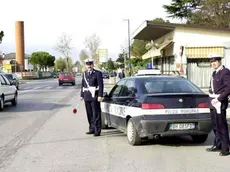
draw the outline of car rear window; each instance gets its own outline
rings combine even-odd
[[[9,74],[5,74],[4,76],[11,80],[13,79],[13,75]]]
[[[71,73],[67,72],[63,72],[65,73],[62,73],[59,75],[64,76],[72,76]]]
[[[199,88],[189,81],[184,79],[159,79],[161,80],[155,79],[147,78],[141,82],[141,91],[143,94],[160,93],[200,93],[201,91]]]

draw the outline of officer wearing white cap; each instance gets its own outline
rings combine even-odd
[[[94,69],[94,62],[92,58],[89,58],[85,60],[86,67],[87,69],[86,70],[83,74],[81,89],[81,96],[83,100],[84,98],[87,116],[89,124],[89,131],[85,134],[94,134],[94,136],[100,136],[101,130],[101,114],[100,103],[102,100],[104,86],[103,81],[102,72],[99,71]]]
[[[212,122],[212,126],[215,137],[214,142],[212,147],[205,149],[209,152],[220,152],[219,154],[220,156],[224,156],[229,155],[229,135],[227,122],[226,117],[226,110],[228,106],[228,97],[230,94],[230,70],[226,68],[225,67],[221,62],[222,57],[220,55],[216,54],[210,54],[209,56],[211,65],[212,67],[215,71],[213,72],[210,84],[209,95],[209,102],[210,111]]]

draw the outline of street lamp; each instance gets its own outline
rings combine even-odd
[[[129,63],[132,61],[130,61],[131,57],[131,53],[130,42],[130,19],[125,19],[123,20],[128,22],[128,53]],[[129,75],[130,77],[132,73],[131,67],[131,64],[129,64]]]

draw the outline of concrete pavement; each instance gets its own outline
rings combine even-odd
[[[27,90],[19,90],[18,104],[15,108],[10,105],[5,105],[4,111],[0,112],[0,170],[6,166],[10,162],[11,162],[15,154],[23,145],[27,143],[46,121],[59,109],[66,106],[69,106],[68,102],[71,97],[75,95],[77,86],[73,88],[64,85],[62,89],[58,89],[52,88],[52,85],[57,85],[57,81],[49,82],[43,85],[47,87],[36,89],[37,84],[28,84],[35,87]],[[25,87],[29,86],[25,83]]]
[[[64,171],[73,172],[151,172],[184,172],[189,171],[206,172],[227,172],[230,170],[229,163],[230,157],[221,157],[216,153],[208,153],[204,150],[212,144],[213,136],[211,133],[206,143],[198,145],[194,144],[187,138],[166,138],[158,141],[144,142],[142,146],[130,146],[127,141],[125,134],[122,133],[115,129],[103,130],[102,136],[98,137],[84,134],[88,128],[84,106],[84,103],[81,104],[77,115],[72,113],[72,109],[76,104],[76,98],[73,97],[64,103],[69,106],[65,106],[58,110],[38,129],[36,133],[27,140],[17,151],[11,162],[0,171],[5,172],[31,172],[41,172],[51,171],[60,172]],[[77,97],[80,97],[78,92]]]

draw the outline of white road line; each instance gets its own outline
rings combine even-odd
[[[53,87],[47,87],[44,89],[51,89]]]
[[[36,87],[31,90],[33,90],[40,89],[42,87]]]
[[[57,87],[57,89],[60,89],[64,87],[62,87]]]

